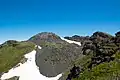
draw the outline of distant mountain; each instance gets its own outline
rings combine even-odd
[[[66,36],[65,38],[64,36],[64,38],[69,40],[81,42],[82,46],[85,42],[87,42],[91,41],[88,39],[91,37],[87,36],[83,36],[75,35],[71,37]]]
[[[43,46],[44,46],[44,43],[47,42],[54,42],[58,43],[62,42],[61,38],[57,35],[51,32],[41,32],[43,33],[39,33],[33,36],[28,40],[31,41],[38,45]]]

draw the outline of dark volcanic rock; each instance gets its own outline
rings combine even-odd
[[[93,38],[99,38],[100,37],[105,38],[109,38],[114,37],[112,35],[102,32],[98,32],[100,31],[93,33],[94,34],[90,37]]]
[[[115,34],[116,36],[115,37],[115,41],[116,45],[120,47],[120,31]]]
[[[80,71],[81,71],[79,66],[75,66],[74,64],[74,67],[70,70],[70,74],[68,74],[68,76],[66,80],[72,80],[72,78],[78,78],[80,73]]]
[[[92,57],[90,65],[87,67],[89,68],[93,66],[93,65],[96,66],[94,65],[99,65],[99,64],[104,62],[108,62],[115,59],[114,58],[114,57],[111,56],[114,54],[115,54],[118,48],[116,44],[114,43],[115,41],[115,39],[116,38],[106,33],[100,32],[95,32],[90,38],[90,39],[92,42],[93,43],[88,43],[87,45],[87,43],[84,45],[82,51],[83,49],[83,54],[85,55],[89,53],[90,51],[94,51],[92,52],[94,56]],[[119,43],[117,41],[115,42],[117,43]],[[117,33],[116,35],[118,36]],[[117,40],[117,37],[116,39]]]
[[[115,38],[111,35],[103,32],[97,32],[93,33],[94,34],[90,37],[90,41],[91,40],[95,43],[108,43],[113,42],[113,38]]]
[[[115,34],[117,36],[115,37],[120,37],[120,31]]]

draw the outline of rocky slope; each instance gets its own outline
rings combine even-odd
[[[113,36],[106,33],[100,32],[96,32],[90,37],[89,38],[89,42],[85,42],[83,46],[82,51],[85,56],[81,59],[76,60],[75,63],[77,65],[81,66],[82,68],[82,70],[79,78],[73,79],[74,80],[119,80],[120,74],[119,76],[120,72],[120,65],[119,61],[120,57],[119,59],[120,51],[120,38],[119,40],[120,36],[119,37],[120,33],[120,32],[117,32],[115,35],[117,36]]]
[[[55,76],[65,71],[71,63],[72,62],[77,58],[80,57],[82,57],[81,51],[80,53],[81,48],[80,46],[75,44],[71,44],[63,40],[58,36],[53,33],[49,33],[43,32],[44,33],[40,33],[36,35],[29,39],[29,41],[30,41],[38,45],[42,46],[42,49],[41,50],[37,50],[36,59],[37,66],[39,66],[40,72],[44,75],[50,77]]]

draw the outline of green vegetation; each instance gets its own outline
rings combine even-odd
[[[86,67],[90,64],[91,58],[93,55],[89,54],[91,55],[87,55],[79,59],[78,57],[78,60],[74,60],[76,61],[72,64],[75,65],[73,64],[77,65],[80,65],[84,70],[88,68]]]
[[[83,70],[87,69],[87,66],[90,64],[91,58],[93,55],[90,53],[89,55],[78,57],[76,60],[72,61],[68,68],[64,73],[62,77],[62,80],[65,80],[70,72],[69,70],[73,67],[74,64],[78,66],[79,64],[80,66]]]
[[[5,44],[1,45],[0,52],[0,72],[6,72],[7,71],[16,65],[18,64],[16,63],[18,63],[25,57],[23,55],[31,51],[35,48],[35,45],[31,42],[17,42],[13,43],[15,42],[11,43],[7,42],[8,43],[3,43]],[[15,45],[10,45],[12,44],[17,44]]]
[[[120,78],[120,52],[116,52],[115,56],[115,60],[114,61],[101,63],[101,64],[94,67],[90,70],[87,69],[85,70],[81,73],[79,78],[73,79],[74,80],[119,80]]]

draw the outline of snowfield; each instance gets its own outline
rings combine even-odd
[[[78,45],[81,46],[81,43],[76,41],[69,40],[64,38],[60,38],[63,40],[69,43],[73,43]]]
[[[63,75],[61,74],[60,74],[55,77],[47,77],[43,75],[39,72],[39,67],[37,67],[35,60],[36,51],[34,49],[33,51],[25,55],[25,58],[29,59],[24,63],[23,64],[19,63],[21,65],[15,68],[10,69],[8,72],[9,73],[5,73],[1,76],[1,80],[3,80],[11,78],[15,76],[18,76],[19,78],[19,80],[57,80]],[[42,49],[40,48],[42,47],[38,46],[39,49]]]

